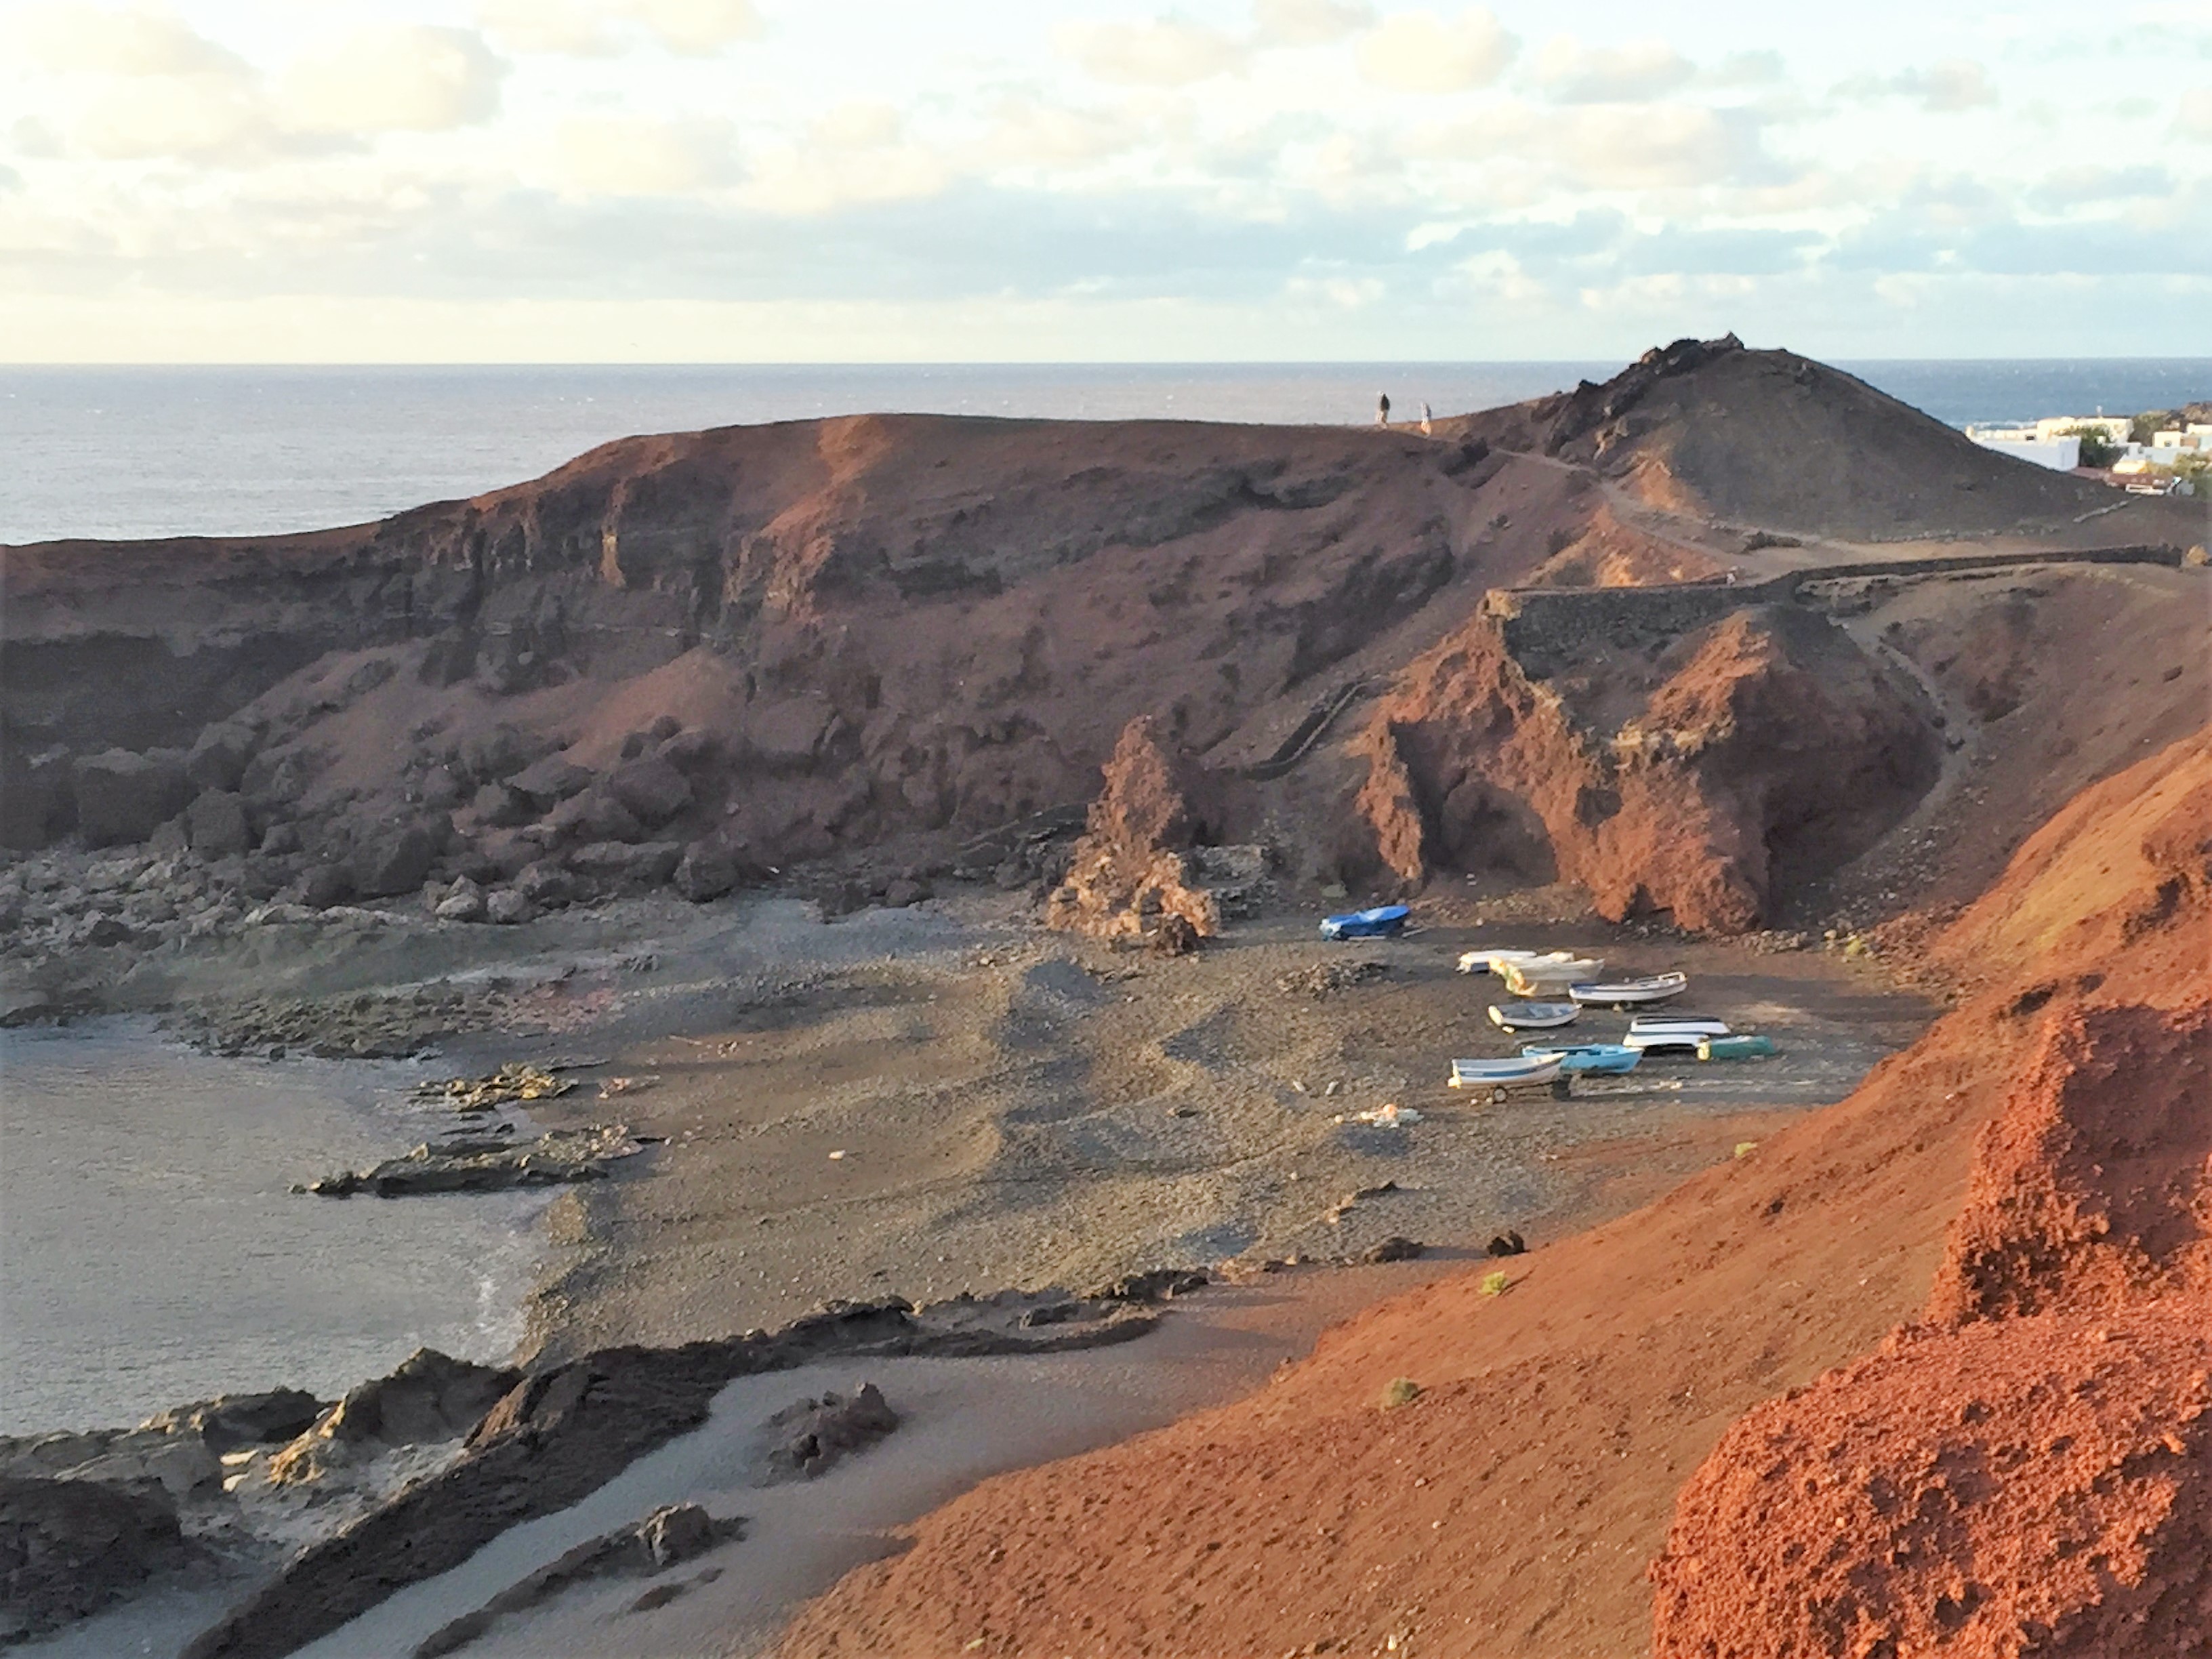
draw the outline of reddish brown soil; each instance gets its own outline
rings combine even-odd
[[[2078,1027],[2143,1049],[2110,1076],[2130,1085],[2145,1065],[2202,1064],[2199,997],[2212,934],[2202,884],[2155,898],[2179,859],[2201,872],[2202,842],[2170,817],[2212,781],[2212,741],[2199,738],[2140,763],[2033,841],[1960,934],[1989,983],[1855,1093],[1621,1220],[1504,1264],[1509,1289],[1486,1296],[1480,1273],[1441,1282],[1354,1319],[1254,1399],[1088,1457],[990,1482],[921,1522],[907,1554],[857,1571],[796,1621],[783,1652],[1265,1655],[1332,1651],[1583,1656],[1645,1652],[1653,1637],[1650,1561],[1661,1553],[1680,1487],[1745,1413],[1770,1401],[1699,1475],[1663,1568],[1662,1653],[1909,1653],[1926,1645],[1832,1645],[1806,1613],[1831,1587],[1822,1525],[1851,1524],[1854,1607],[1937,1618],[1948,1594],[2021,1632],[2053,1606],[2087,1641],[2110,1631],[2075,1593],[2109,1536],[2111,1569],[2160,1632],[2201,1641],[2202,1486],[2180,1463],[2198,1455],[2203,1334],[2149,1312],[2104,1324],[2142,1340],[2096,1347],[2094,1330],[1984,1320],[1814,1384],[1920,1319],[2003,1177],[1977,1158],[2051,1111],[2094,1130],[2132,1090],[2054,1073]],[[2016,1441],[2044,1453],[2069,1431],[2050,1487],[1992,1507],[1957,1494],[1961,1518],[1947,1533],[1935,1510],[1875,1512],[1891,1493],[1943,1492],[1923,1452],[1987,1467]],[[1862,1484],[1794,1504],[1814,1522],[1789,1532],[1784,1487],[1832,1467]],[[2044,980],[2050,938],[2107,945],[2058,986]],[[2089,847],[2100,832],[2132,851],[2092,874],[2050,842]],[[2036,1528],[2063,1520],[2087,1548],[2062,1572]],[[2038,1391],[2045,1367],[2069,1383],[2113,1373],[2110,1398]],[[1970,1376],[1996,1414],[1978,1424],[1951,1383]],[[1383,1386],[1403,1376],[1423,1389],[1412,1405],[1383,1409]],[[1738,1455],[1747,1436],[1778,1434],[1786,1455]],[[2026,1651],[1954,1636],[1960,1654]],[[2106,1643],[2051,1651],[2170,1651]],[[1713,1593],[1684,1592],[1690,1559]],[[2162,1169],[2179,1170],[2186,1149],[2166,1144]],[[1765,1645],[1771,1626],[1797,1645]],[[1899,1434],[1881,1431],[1894,1397]]]
[[[1539,453],[1594,466],[1651,505],[1678,514],[1857,541],[2070,526],[2081,515],[2125,502],[2106,486],[1994,454],[1949,428],[1841,371],[1783,350],[1747,350],[1731,336],[1716,342],[1682,341],[1651,353],[1607,382],[1445,423],[1450,433],[1479,435],[1499,447]],[[2141,539],[2202,539],[2201,518],[2160,501],[2129,516],[2131,527],[2160,527]]]
[[[2030,1655],[2079,1659],[2212,1653],[2212,1304],[2194,1298],[2148,1304],[2096,1322],[2052,1316],[1996,1321],[1953,1336],[1915,1332],[1788,1399],[1756,1408],[1735,1426],[1684,1491],[1666,1556],[1656,1565],[1655,1653],[1668,1658],[1784,1659],[1784,1656]]]

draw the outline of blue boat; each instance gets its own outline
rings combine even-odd
[[[1410,914],[1407,905],[1393,904],[1328,917],[1319,925],[1322,937],[1331,939],[1349,939],[1392,937],[1402,930]]]
[[[1532,1058],[1552,1054],[1559,1056],[1563,1072],[1620,1075],[1634,1070],[1642,1057],[1640,1050],[1620,1044],[1589,1043],[1568,1045],[1553,1044],[1532,1044],[1524,1046],[1523,1055]]]

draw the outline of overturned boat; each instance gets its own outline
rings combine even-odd
[[[1569,985],[1568,994],[1576,1002],[1621,1008],[1666,1000],[1681,994],[1687,987],[1687,975],[1677,971],[1638,978],[1613,981],[1587,981]]]
[[[1704,1038],[1698,1042],[1696,1052],[1700,1060],[1730,1060],[1761,1058],[1772,1055],[1778,1050],[1771,1038],[1757,1034],[1733,1034]]]
[[[1518,948],[1497,947],[1471,950],[1462,954],[1457,960],[1457,969],[1460,973],[1503,975],[1507,965],[1516,963],[1538,960],[1559,954]]]
[[[1696,1055],[1703,1043],[1731,1035],[1724,1021],[1692,1017],[1677,1021],[1648,1018],[1635,1020],[1623,1040],[1624,1045],[1648,1053],[1662,1053]]]
[[[1320,925],[1321,936],[1330,940],[1394,937],[1403,929],[1409,916],[1409,908],[1403,904],[1391,904],[1326,917]]]
[[[1502,1030],[1511,1031],[1535,1029],[1552,1029],[1571,1024],[1580,1016],[1581,1006],[1574,1002],[1520,1001],[1490,1005],[1487,1018]]]

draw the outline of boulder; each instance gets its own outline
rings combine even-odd
[[[361,896],[369,897],[391,896],[417,890],[428,877],[446,838],[426,822],[417,821],[375,830],[356,846],[351,862],[352,885]]]
[[[527,900],[539,906],[556,906],[567,903],[574,896],[575,884],[572,877],[559,864],[540,860],[525,866],[514,878],[514,890]]]
[[[560,840],[583,842],[637,842],[647,833],[635,815],[608,791],[594,787],[559,804],[546,817],[546,824]]]
[[[692,789],[683,774],[668,762],[653,757],[629,762],[614,771],[607,786],[612,795],[647,828],[654,830],[671,820],[692,802]]]
[[[802,770],[811,767],[835,717],[828,701],[820,697],[799,696],[755,706],[747,714],[744,726],[745,742],[764,768],[773,770]]]
[[[512,888],[499,888],[489,892],[485,898],[484,919],[492,923],[501,925],[518,925],[534,920],[538,913],[538,907],[527,896]]]
[[[463,876],[435,906],[434,914],[441,920],[465,922],[475,922],[483,920],[487,913],[487,901],[479,884]]]
[[[246,854],[254,845],[251,828],[242,798],[232,791],[208,788],[194,799],[185,814],[188,844],[194,853],[210,860]]]
[[[140,1425],[143,1430],[197,1433],[217,1455],[242,1447],[287,1442],[311,1427],[325,1405],[301,1389],[283,1389],[260,1393],[222,1395],[208,1401],[163,1411]]]
[[[592,781],[593,773],[556,753],[540,758],[505,781],[514,788],[530,799],[541,811],[585,790]]]
[[[0,844],[26,849],[44,846],[56,835],[64,832],[74,814],[74,789],[70,759],[64,750],[26,757],[11,743],[0,756]]]
[[[264,854],[273,856],[286,856],[301,852],[302,842],[297,826],[292,823],[280,822],[270,825],[262,837],[260,850]]]
[[[190,781],[203,790],[237,791],[257,745],[256,736],[249,726],[225,720],[204,727],[185,757],[185,771]]]
[[[459,746],[459,765],[471,776],[484,783],[507,781],[545,755],[544,740],[526,733],[511,725],[500,724],[488,732],[469,738]]]
[[[719,756],[720,742],[711,732],[694,728],[674,735],[660,744],[655,752],[657,757],[687,773],[708,764]]]
[[[529,797],[501,782],[486,782],[474,793],[470,807],[482,823],[497,828],[514,828],[531,820],[536,811]]]
[[[863,1449],[896,1430],[900,1420],[874,1382],[865,1382],[849,1400],[831,1392],[800,1401],[770,1418],[763,1482],[817,1477],[846,1454]]]
[[[360,1383],[270,1462],[269,1476],[274,1484],[286,1485],[313,1481],[333,1468],[357,1462],[397,1447],[434,1443],[456,1439],[468,1433],[520,1377],[514,1370],[475,1364],[426,1347],[416,1352],[386,1376]]]
[[[174,1508],[158,1493],[115,1488],[91,1481],[0,1478],[0,1644],[28,1638],[91,1614],[139,1586],[157,1573],[185,1565],[192,1555],[180,1532]]]
[[[686,848],[673,873],[673,883],[681,896],[692,902],[705,902],[724,896],[737,885],[739,873],[737,860],[727,849],[714,842],[699,842]]]
[[[437,765],[429,769],[421,783],[419,797],[422,804],[434,810],[449,811],[470,798],[471,793],[465,779],[451,766]]]
[[[79,826],[88,842],[94,846],[143,842],[165,820],[176,816],[185,807],[188,785],[181,759],[165,750],[138,754],[117,748],[75,761],[71,775]]]
[[[345,867],[333,864],[312,865],[301,873],[295,884],[299,902],[313,908],[322,909],[341,903],[353,894],[354,884]]]
[[[643,886],[656,886],[668,880],[682,858],[684,849],[676,842],[659,842],[632,845],[616,842],[599,842],[576,848],[568,856],[568,867],[577,874],[604,882]]]
[[[663,714],[650,722],[646,731],[647,738],[653,742],[664,742],[676,736],[683,731],[682,722],[672,714]]]

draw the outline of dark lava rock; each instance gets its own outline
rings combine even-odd
[[[634,842],[642,839],[647,832],[635,814],[610,792],[594,787],[559,804],[547,817],[547,825],[563,841]]]
[[[635,1153],[641,1146],[623,1125],[551,1131],[538,1139],[518,1142],[495,1139],[460,1139],[416,1146],[404,1156],[382,1162],[364,1171],[349,1171],[318,1179],[298,1190],[343,1199],[361,1192],[384,1198],[464,1192],[482,1192],[586,1182],[605,1178],[611,1161]]]
[[[683,771],[689,773],[708,764],[717,758],[720,750],[720,741],[712,732],[693,729],[675,734],[661,743],[654,752],[659,758]]]
[[[501,1592],[483,1607],[441,1628],[413,1649],[412,1659],[441,1659],[480,1638],[501,1617],[538,1607],[575,1584],[611,1577],[643,1577],[665,1571],[744,1535],[745,1518],[717,1519],[696,1504],[665,1506],[640,1522],[581,1544]]]
[[[603,882],[638,886],[655,886],[668,881],[680,860],[684,848],[673,842],[649,842],[633,846],[611,841],[587,844],[576,848],[568,855],[568,867],[576,874]]]
[[[770,1418],[764,1483],[817,1477],[848,1453],[865,1449],[891,1433],[900,1423],[876,1384],[868,1382],[848,1400],[833,1393],[804,1400]]]
[[[419,1350],[387,1376],[359,1384],[307,1427],[270,1462],[270,1479],[279,1484],[294,1484],[316,1478],[331,1468],[357,1462],[389,1449],[455,1440],[470,1432],[520,1378],[520,1372],[459,1360],[431,1348]]]
[[[531,820],[536,811],[529,798],[502,782],[486,782],[477,790],[471,801],[471,808],[483,823],[495,828],[514,828]]]
[[[234,792],[204,789],[191,803],[185,814],[188,844],[194,853],[208,860],[245,854],[254,843],[243,799]]]
[[[374,830],[356,849],[351,860],[352,885],[360,895],[370,897],[392,896],[418,890],[427,879],[446,839],[427,823],[416,822]]]
[[[325,1409],[325,1404],[304,1390],[283,1389],[262,1393],[221,1395],[208,1401],[167,1410],[147,1420],[143,1429],[198,1434],[211,1451],[219,1455],[246,1446],[283,1443],[307,1431]]]
[[[1135,1304],[1150,1304],[1173,1298],[1206,1286],[1211,1279],[1204,1270],[1184,1268],[1161,1268],[1127,1275],[1089,1293],[1093,1298]]]
[[[582,792],[593,781],[593,773],[556,753],[536,761],[506,780],[515,789],[527,797],[542,811]]]
[[[184,767],[176,756],[161,751],[139,754],[112,748],[100,754],[78,759],[73,765],[72,777],[79,829],[89,844],[99,846],[145,841],[161,823],[183,811],[188,789]]]
[[[0,748],[0,844],[20,848],[37,848],[66,829],[74,817],[73,763],[64,750],[29,757],[21,755],[19,744],[12,740]]]
[[[194,1554],[181,1534],[174,1508],[156,1492],[125,1490],[88,1480],[0,1477],[0,1644],[24,1639],[94,1613],[158,1573],[185,1565]]]
[[[1504,1258],[1525,1253],[1528,1248],[1522,1236],[1516,1230],[1493,1237],[1486,1248],[1486,1254],[1492,1258]]]
[[[1418,1242],[1401,1236],[1392,1236],[1372,1246],[1362,1254],[1358,1259],[1362,1263],[1378,1264],[1416,1259],[1425,1255],[1425,1247]]]
[[[353,878],[345,868],[337,865],[322,864],[311,866],[300,875],[295,884],[300,902],[313,908],[325,908],[344,902],[353,892]]]
[[[1032,1336],[1019,1333],[1014,1311],[1033,1299],[1012,1294],[983,1300],[964,1298],[918,1310],[902,1301],[830,1304],[779,1331],[659,1349],[629,1346],[602,1350],[527,1376],[495,1405],[468,1437],[460,1461],[409,1486],[336,1535],[310,1547],[185,1650],[183,1659],[277,1659],[346,1622],[399,1589],[452,1569],[511,1526],[569,1507],[649,1450],[706,1422],[713,1398],[732,1379],[837,1358],[1060,1352],[1127,1340],[1152,1330],[1158,1316],[1124,1307],[1100,1308],[1098,1316]]]
[[[575,884],[569,873],[556,863],[541,860],[526,865],[517,875],[514,883],[515,890],[534,903],[542,906],[556,906],[567,903],[575,896]]]
[[[738,884],[738,871],[737,860],[726,850],[713,843],[702,841],[686,848],[674,872],[672,879],[678,892],[686,899],[694,902],[706,902],[726,895]]]
[[[258,744],[252,729],[235,722],[225,721],[210,725],[203,730],[185,758],[185,772],[190,782],[204,790],[237,791]]]
[[[684,775],[668,762],[653,757],[633,761],[618,768],[611,775],[607,785],[613,796],[647,828],[657,828],[675,817],[692,802],[692,788]]]

